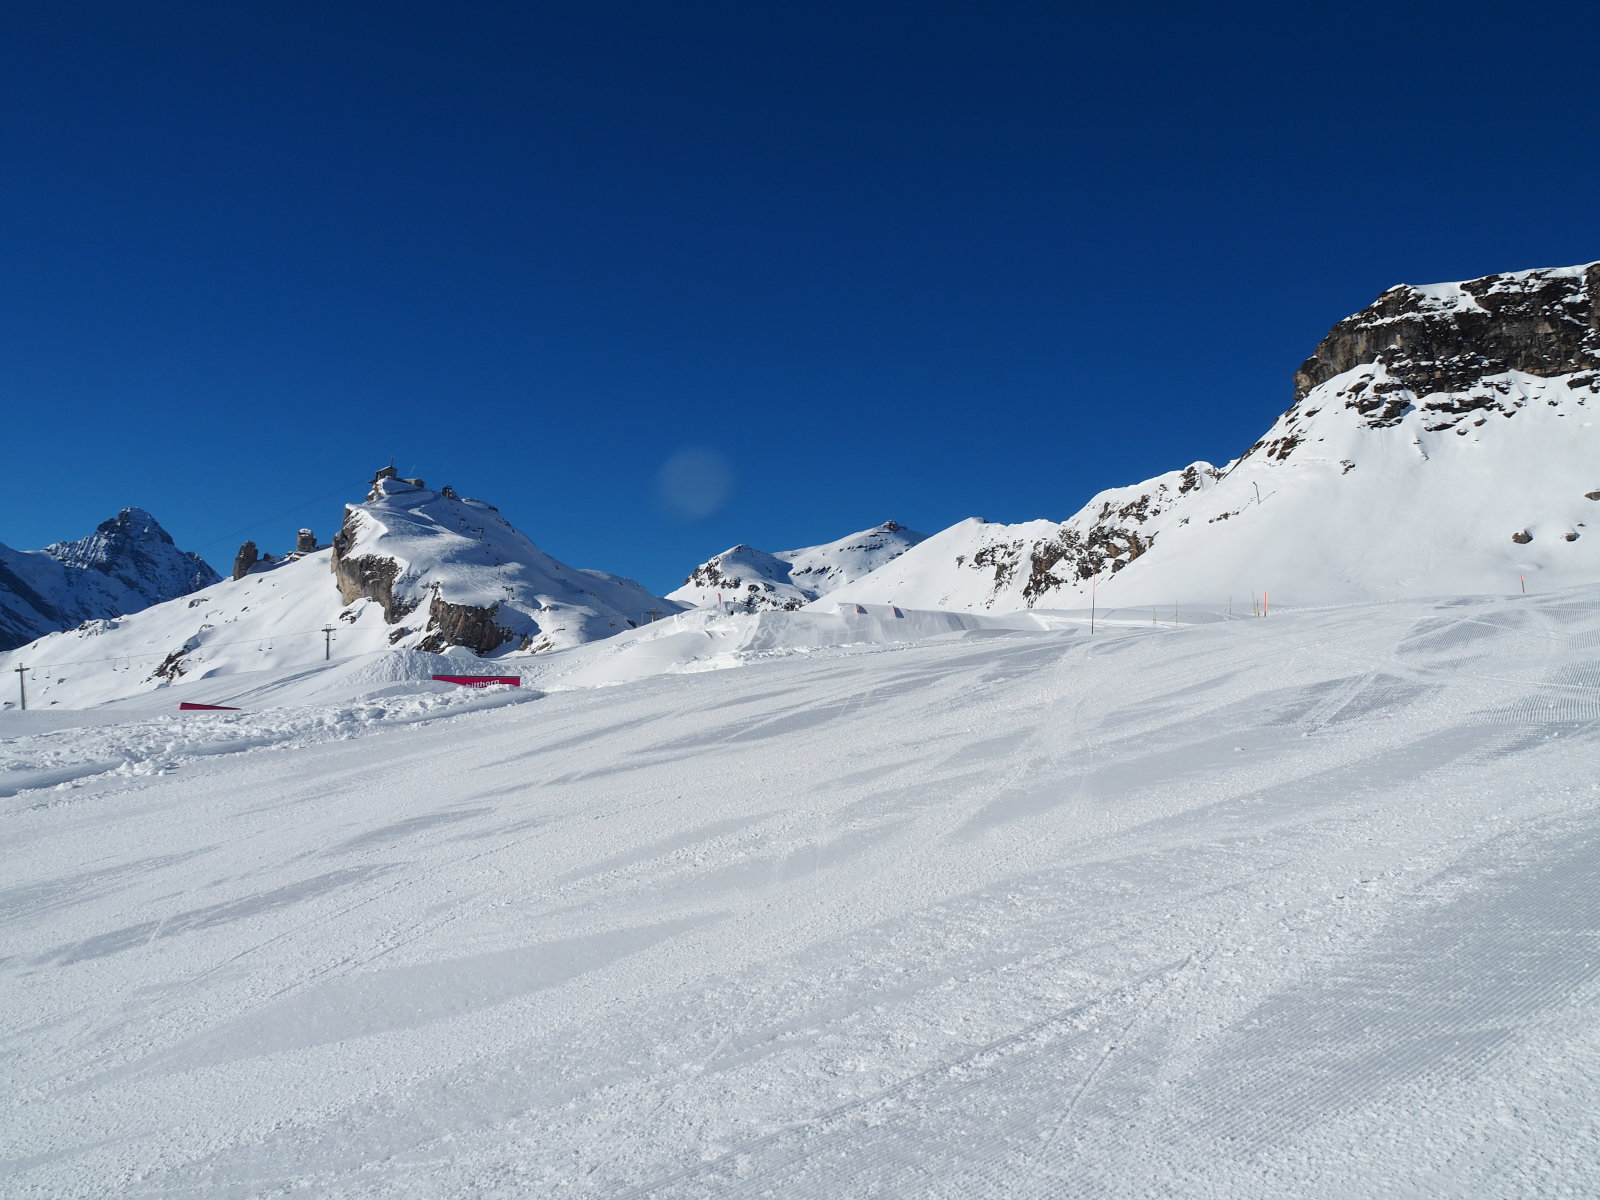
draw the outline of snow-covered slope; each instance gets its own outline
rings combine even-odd
[[[1600,822],[1600,593],[1399,601],[1181,628],[1051,629],[951,621],[931,640],[779,652],[739,669],[548,693],[405,690],[384,672],[338,664],[293,707],[182,718],[138,712],[153,696],[94,712],[0,713],[0,1091],[7,1103],[0,1175],[6,1195],[64,1197],[813,1197],[1236,1200],[1586,1196],[1600,1178]],[[724,621],[777,635],[818,615],[766,613]],[[597,642],[527,662],[604,654]]]
[[[797,608],[873,572],[924,540],[924,536],[891,521],[829,543],[772,554],[741,544],[721,553],[694,569],[682,587],[668,594],[671,599],[693,605],[740,604],[751,610]]]
[[[1600,269],[1597,265],[1523,272],[1455,284],[1392,288],[1368,309],[1338,324],[1296,375],[1296,402],[1242,458],[1219,469],[1203,462],[1134,486],[1101,493],[1067,521],[1001,525],[969,520],[946,530],[829,599],[982,610],[1082,605],[1093,586],[1106,606],[1246,605],[1266,591],[1280,603],[1307,604],[1445,594],[1560,587],[1600,579]]]
[[[970,518],[930,537],[911,551],[862,579],[836,590],[828,602],[898,603],[913,607],[1002,612],[1037,607],[1066,607],[1089,604],[1088,581],[1097,570],[1109,576],[1149,551],[1159,531],[1177,522],[1167,516],[1185,500],[1213,488],[1220,473],[1203,461],[1138,485],[1102,492],[1065,524],[1044,520],[1008,525]]]
[[[571,568],[544,553],[487,504],[383,473],[376,479],[366,502],[347,506],[343,524],[331,547],[259,565],[238,579],[216,582],[192,596],[48,636],[0,657],[0,678],[12,681],[11,669],[28,666],[29,705],[82,707],[185,682],[317,664],[329,653],[340,659],[390,649],[505,656],[577,646],[683,608],[653,595],[635,582],[606,573]]]
[[[154,517],[140,508],[127,508],[98,526],[94,533],[74,541],[53,544],[40,551],[17,551],[0,544],[0,650],[10,649],[54,631],[70,628],[84,621],[119,616],[211,586],[219,577],[198,555],[180,550]]]

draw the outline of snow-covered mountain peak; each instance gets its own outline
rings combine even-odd
[[[892,519],[877,526],[825,544],[784,552],[780,555],[791,564],[791,578],[802,586],[825,594],[835,588],[867,574],[897,557],[924,540],[925,535],[912,531]]]
[[[891,520],[825,544],[771,553],[741,543],[702,563],[669,598],[694,605],[736,602],[753,609],[796,609],[868,575],[924,540],[925,536]]]
[[[139,507],[126,507],[96,527],[94,533],[73,541],[53,543],[45,550],[68,565],[94,565],[94,560],[103,560],[111,551],[120,546],[148,542],[171,545],[174,540],[149,512]]]
[[[0,545],[0,650],[14,647],[54,631],[70,628],[85,621],[107,619],[136,611],[213,584],[219,577],[198,555],[178,549],[165,529],[146,510],[129,507],[99,525],[93,533],[77,540],[55,543],[39,551],[16,551]]]
[[[130,506],[99,525],[93,533],[74,541],[54,543],[43,550],[67,567],[94,570],[117,579],[130,588],[150,594],[152,599],[163,599],[211,585],[219,576],[197,555],[179,550],[169,534],[147,510]]]
[[[331,563],[340,595],[347,605],[375,601],[394,630],[393,642],[431,651],[459,644],[480,654],[555,649],[599,638],[679,608],[623,577],[569,567],[545,553],[506,520],[493,505],[458,495],[451,486],[431,491],[421,479],[401,479],[389,467],[376,476],[366,502],[347,506],[343,524],[333,540]]]

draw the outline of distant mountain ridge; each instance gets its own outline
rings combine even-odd
[[[544,553],[491,505],[380,470],[363,502],[349,505],[330,547],[303,531],[295,553],[273,562],[241,552],[235,579],[223,582],[198,558],[178,550],[147,512],[129,508],[85,538],[25,554],[0,548],[0,649],[60,629],[0,659],[0,668],[35,666],[43,702],[72,704],[77,669],[128,671],[128,690],[282,665],[386,649],[500,658],[573,648],[694,607],[721,603],[751,611],[852,604],[973,612],[1063,609],[1233,605],[1241,612],[1270,590],[1275,606],[1557,588],[1600,581],[1600,263],[1495,275],[1459,283],[1393,287],[1330,331],[1296,373],[1293,403],[1242,456],[1220,467],[1200,460],[1140,483],[1101,492],[1067,520],[998,524],[970,518],[927,538],[892,521],[821,545],[771,553],[740,544],[702,563],[666,598],[620,576],[567,566]]]
[[[211,585],[220,577],[199,555],[178,549],[165,529],[144,509],[129,507],[99,525],[93,533],[73,541],[55,543],[39,551],[18,551],[0,544],[0,649],[12,649],[49,633],[71,628],[84,622],[126,615]]]
[[[867,577],[840,589],[827,599],[973,611],[1087,606],[1094,590],[1104,606],[1221,605],[1265,590],[1290,603],[1333,603],[1436,594],[1511,591],[1523,583],[1556,588],[1600,577],[1600,263],[1493,275],[1459,283],[1391,287],[1369,307],[1338,323],[1295,374],[1295,403],[1238,459],[1220,467],[1204,462],[1095,497],[1067,521],[999,525],[971,519],[943,531]]]
[[[751,611],[766,609],[796,609],[866,576],[925,540],[925,536],[892,521],[821,545],[770,553],[740,543],[697,566],[681,587],[667,594],[669,599],[698,606],[721,602],[739,604]]]

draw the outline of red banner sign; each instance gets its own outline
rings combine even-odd
[[[178,707],[182,711],[241,711],[235,707],[186,702],[181,702]]]

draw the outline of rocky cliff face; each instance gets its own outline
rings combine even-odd
[[[1285,461],[1308,439],[1307,428],[1325,408],[1352,412],[1361,428],[1390,429],[1414,416],[1426,433],[1452,432],[1464,437],[1494,416],[1511,417],[1528,405],[1530,381],[1559,380],[1563,389],[1584,392],[1600,384],[1600,262],[1581,266],[1500,274],[1464,282],[1421,286],[1400,285],[1384,292],[1372,305],[1338,323],[1295,374],[1295,403],[1245,455]]]
[[[535,643],[531,634],[519,640],[515,631],[497,622],[503,607],[500,603],[488,605],[458,604],[442,599],[436,592],[429,604],[424,636],[417,644],[416,649],[440,653],[452,646],[465,646],[480,655],[489,654],[516,641],[519,649],[531,649]]]
[[[1600,262],[1583,266],[1499,274],[1460,283],[1425,286],[1399,285],[1383,293],[1371,306],[1337,323],[1295,374],[1295,400],[1302,400],[1312,389],[1357,366],[1382,363],[1391,382],[1419,396],[1468,390],[1482,378],[1515,371],[1538,377],[1600,372]]]
[[[241,546],[235,557],[231,574],[231,578],[236,581],[248,574],[257,564],[260,560],[260,555],[256,543],[252,540],[246,540]]]
[[[352,508],[347,513],[345,523],[333,540],[331,562],[337,589],[345,605],[351,605],[362,599],[373,601],[381,607],[386,623],[395,624],[409,614],[419,605],[415,597],[396,595],[396,585],[401,575],[401,564],[393,558],[377,554],[351,554],[356,542],[359,519]]]

